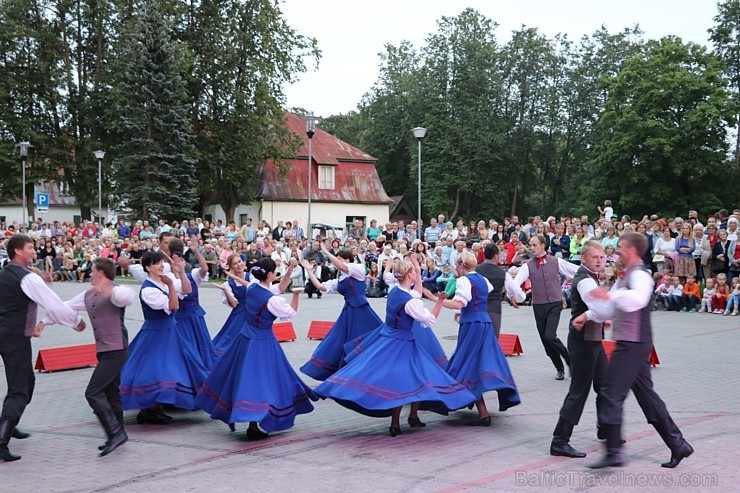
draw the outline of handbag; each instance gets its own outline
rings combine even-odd
[[[658,263],[665,262],[665,256],[661,254],[655,254],[652,259],[653,264],[654,263]]]

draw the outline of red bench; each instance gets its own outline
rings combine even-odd
[[[40,350],[38,354],[35,369],[39,371],[44,371],[48,372],[71,369],[80,368],[97,365],[96,346],[94,343],[89,345],[84,345]]]
[[[500,334],[498,340],[500,346],[506,357],[513,355],[521,355],[523,352],[519,337],[515,334]]]
[[[317,321],[315,320],[311,322],[307,337],[310,339],[321,339],[325,338],[329,331],[333,326],[335,322],[327,321]]]
[[[273,331],[278,342],[282,342],[295,341],[297,337],[293,326],[292,322],[281,322],[273,324]]]
[[[603,346],[608,359],[610,359],[613,352],[616,347],[616,341],[608,340],[603,340],[602,343]],[[657,366],[660,362],[656,351],[653,345],[649,358],[649,362],[652,367]]]

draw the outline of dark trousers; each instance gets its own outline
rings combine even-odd
[[[488,311],[488,313],[491,319],[492,323],[495,333],[496,338],[498,339],[500,334],[501,326],[502,316],[500,312],[497,313]]]
[[[634,394],[637,401],[649,423],[662,422],[670,417],[665,404],[653,388],[648,358],[652,348],[652,343],[638,343],[618,341],[606,371],[606,377],[601,392],[603,403],[597,411],[600,423],[621,426],[623,415],[623,404],[630,389]]]
[[[547,355],[551,360],[557,370],[564,370],[563,360],[568,366],[570,362],[568,351],[557,336],[557,330],[562,309],[562,301],[552,303],[538,304],[532,304],[538,332],[544,348]]]
[[[597,395],[596,400],[597,412],[604,402],[600,392],[606,375],[607,359],[601,341],[583,341],[583,334],[578,332],[573,329],[569,329],[568,346],[570,358],[570,368],[571,376],[570,387],[560,411],[560,417],[572,425],[578,425],[592,386]]]
[[[688,310],[695,310],[697,304],[701,302],[699,298],[693,295],[684,294],[682,297],[682,307]]]
[[[119,388],[120,386],[120,378],[121,370],[128,357],[128,349],[115,351],[101,352],[97,353],[98,363],[92,375],[85,392],[85,396],[90,406],[96,414],[105,412],[109,409],[113,410],[117,415],[123,412],[122,401]]]
[[[8,391],[3,403],[2,418],[10,418],[16,423],[21,417],[26,407],[31,400],[35,385],[35,377],[32,362],[32,351],[30,338],[23,336],[10,336],[2,335],[0,339],[0,354],[4,364]]]

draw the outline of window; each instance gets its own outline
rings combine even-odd
[[[318,166],[318,189],[335,189],[335,168],[332,166]]]

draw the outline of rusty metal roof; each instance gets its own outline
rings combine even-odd
[[[318,128],[316,129],[312,142],[312,201],[329,202],[378,203],[388,204],[392,202],[385,191],[375,167],[376,158],[342,141]],[[279,169],[272,160],[267,160],[262,168],[262,183],[257,195],[257,199],[288,201],[306,201],[308,196],[308,139],[305,132],[305,121],[292,113],[286,113],[287,127],[303,141],[296,158],[292,159],[285,177],[281,178]],[[318,189],[319,165],[332,166],[335,172],[334,189]]]
[[[372,162],[377,162],[377,158],[370,155],[339,139],[316,127],[314,135],[312,139],[312,158],[315,163],[325,165],[337,165],[339,161]],[[286,124],[287,128],[303,140],[301,146],[297,154],[304,157],[308,157],[308,138],[306,134],[306,125],[305,120],[290,112],[286,112]]]

